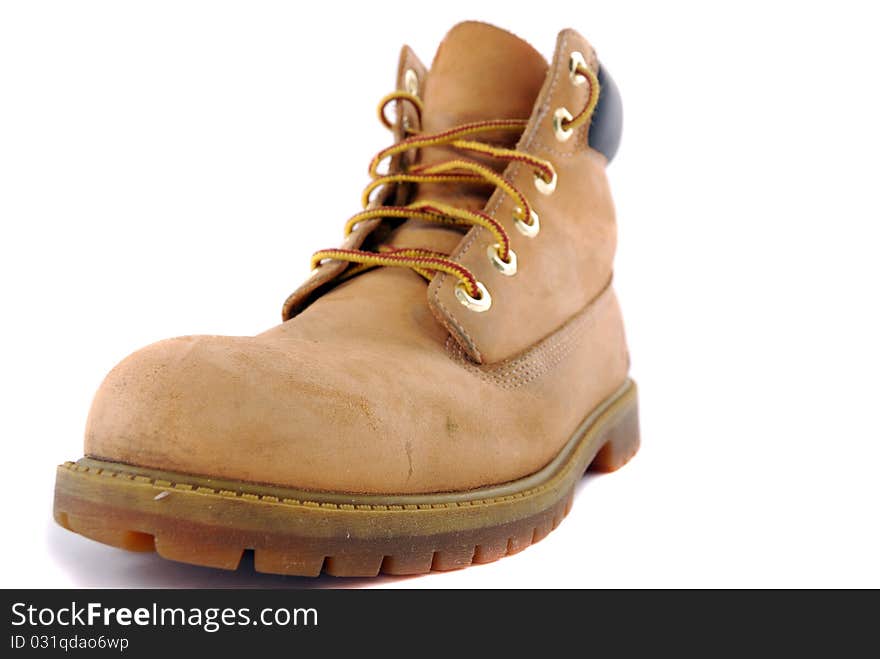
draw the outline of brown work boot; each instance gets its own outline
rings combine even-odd
[[[201,565],[234,569],[249,548],[258,571],[302,575],[412,574],[491,561],[526,547],[547,535],[568,512],[576,483],[589,466],[608,472],[622,466],[639,447],[636,388],[628,376],[628,356],[620,311],[611,282],[617,228],[605,171],[619,141],[621,112],[618,91],[587,41],[571,29],[561,32],[550,64],[527,43],[493,26],[467,22],[454,27],[442,43],[429,72],[407,46],[402,49],[395,92],[383,99],[383,117],[396,141],[373,160],[364,209],[348,222],[343,247],[315,253],[313,274],[283,305],[283,323],[255,337],[191,336],[162,341],[132,354],[110,373],[96,395],[86,428],[84,459],[58,467],[54,516],[62,526],[104,543]]]

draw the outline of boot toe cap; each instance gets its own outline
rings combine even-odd
[[[96,395],[86,428],[85,452],[88,457],[171,472],[309,490],[385,494],[421,493],[467,489],[520,478],[548,462],[552,447],[530,440],[543,432],[538,418],[530,411],[534,396],[525,390],[517,394],[524,404],[504,405],[505,391],[465,372],[450,358],[428,367],[420,353],[390,352],[381,343],[352,346],[298,338],[266,340],[259,337],[192,336],[161,341],[131,355],[110,372]],[[460,377],[469,377],[470,387],[442,386]]]
[[[111,371],[96,394],[87,424],[84,451],[88,457],[166,471],[316,490],[355,491],[404,490],[414,486],[408,442],[384,422],[383,404],[367,394],[384,395],[364,381],[377,373],[374,364],[333,363],[333,353],[307,341],[291,340],[281,345],[254,337],[191,336],[165,340],[131,354]]]
[[[227,439],[232,435],[245,444],[257,430],[260,422],[252,403],[252,377],[248,362],[252,347],[247,338],[192,336],[165,340],[146,347],[130,355],[109,373],[95,396],[86,426],[85,451],[87,456],[152,468],[184,471],[190,473],[212,474],[226,462],[235,459],[235,451]],[[248,430],[242,433],[247,422]]]

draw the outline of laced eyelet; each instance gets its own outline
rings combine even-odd
[[[540,223],[538,214],[532,209],[530,209],[530,224],[524,221],[522,208],[516,207],[514,211],[514,227],[523,235],[530,238],[537,236],[540,230]]]
[[[403,82],[405,91],[417,97],[419,90],[419,81],[417,73],[412,69],[406,69]]]
[[[574,131],[565,126],[573,120],[573,117],[566,107],[560,107],[555,112],[553,116],[553,128],[556,139],[560,142],[565,142],[570,138]]]
[[[557,183],[557,174],[554,168],[551,181],[546,181],[539,173],[535,173],[534,182],[535,186],[539,192],[545,195],[550,195],[555,191]]]
[[[454,290],[455,295],[459,302],[468,309],[479,313],[487,311],[491,307],[492,301],[490,294],[481,282],[475,282],[480,295],[479,299],[472,297],[467,291],[463,282],[459,281]]]
[[[497,243],[487,247],[487,253],[490,261],[495,268],[502,274],[506,276],[511,276],[516,274],[517,270],[517,258],[516,253],[512,250],[508,249],[508,261],[503,260],[500,255],[501,245]]]
[[[580,51],[573,51],[570,55],[568,68],[571,82],[576,86],[583,85],[588,79],[582,74],[578,72],[579,68],[586,68],[587,66],[584,56]]]

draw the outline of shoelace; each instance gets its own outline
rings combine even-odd
[[[412,166],[396,173],[382,174],[378,170],[383,161],[413,149],[447,146],[510,162],[521,162],[533,168],[537,190],[548,195],[555,189],[557,176],[553,165],[547,160],[514,149],[496,146],[472,139],[482,134],[503,131],[523,132],[528,120],[509,119],[473,122],[436,133],[421,133],[408,129],[409,136],[376,154],[369,165],[370,182],[362,194],[363,210],[350,218],[345,225],[345,236],[349,235],[360,222],[377,219],[416,219],[453,226],[482,226],[497,240],[490,250],[490,257],[501,272],[510,275],[516,273],[516,256],[510,246],[510,237],[500,222],[483,212],[459,208],[440,201],[420,200],[404,206],[372,206],[371,199],[377,188],[401,183],[418,184],[454,183],[482,184],[499,188],[516,201],[513,224],[525,236],[534,237],[539,231],[539,219],[524,193],[491,168],[474,160],[459,157],[433,164]],[[312,255],[311,266],[314,271],[326,260],[346,261],[352,264],[341,276],[347,279],[365,270],[385,266],[410,268],[429,281],[439,271],[459,278],[455,293],[465,305],[477,310],[488,309],[488,292],[469,269],[450,258],[448,254],[427,249],[380,246],[377,251],[337,248],[320,250]],[[589,121],[598,101],[600,89],[597,77],[578,53],[573,53],[570,62],[570,75],[577,84],[589,81],[589,98],[579,114],[573,117],[565,108],[559,108],[554,115],[554,129],[559,139],[563,140]],[[378,107],[379,118],[388,129],[393,128],[385,113],[388,104],[398,101],[411,103],[420,116],[423,110],[422,100],[410,92],[396,91],[384,96]]]

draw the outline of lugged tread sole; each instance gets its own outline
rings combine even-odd
[[[313,492],[204,478],[85,458],[58,466],[54,510],[55,520],[63,527],[99,542],[133,551],[155,551],[165,559],[229,570],[237,569],[245,550],[253,550],[255,571],[308,577],[325,573],[338,576],[408,575],[457,569],[479,563],[487,563],[522,550],[547,536],[570,511],[577,481],[588,467],[605,473],[621,467],[638,451],[639,437],[636,385],[631,380],[586,419],[559,455],[546,468],[520,481],[469,492],[428,495],[358,495]]]

